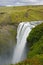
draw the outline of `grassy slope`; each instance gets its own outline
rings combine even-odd
[[[27,39],[29,45],[30,45],[30,51],[29,52],[26,60],[17,64],[14,65],[43,65],[43,23],[37,26],[33,29],[32,30],[30,33],[30,34]],[[29,44],[29,43],[30,43],[30,44]]]
[[[27,40],[30,44],[30,48],[31,46],[30,51],[28,55],[29,58],[33,57],[35,55],[40,54],[38,55],[43,54],[43,23],[37,26],[33,29],[32,30],[28,38],[27,39]]]
[[[39,20],[43,20],[43,6],[21,6],[19,7],[0,7],[0,23],[4,22],[7,23],[5,22],[10,23],[15,23],[25,21],[32,21]],[[7,21],[6,22],[6,20],[7,20]]]

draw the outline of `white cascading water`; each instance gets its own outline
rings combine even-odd
[[[34,22],[29,22],[31,23],[27,22],[23,22],[18,25],[17,34],[17,44],[14,50],[13,58],[12,63],[14,63],[14,64],[22,60],[23,60],[22,54],[23,54],[26,44],[26,41],[27,37],[29,34],[32,28],[33,28],[37,25],[43,22],[37,21],[39,22],[36,21]]]

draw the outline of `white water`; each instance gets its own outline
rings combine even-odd
[[[39,21],[38,22],[36,21],[34,22],[29,22],[31,23],[27,22],[23,22],[18,25],[17,34],[17,44],[14,50],[14,52],[12,62],[14,64],[22,60],[23,60],[23,54],[25,49],[26,43],[26,41],[27,37],[32,29],[33,28],[37,25],[43,22]],[[25,58],[24,57],[24,59],[25,59]]]

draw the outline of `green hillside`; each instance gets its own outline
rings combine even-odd
[[[31,48],[30,47],[30,52],[28,54],[28,58],[30,58],[38,54],[38,55],[43,54],[43,23],[39,25],[32,29],[32,31],[30,33],[29,38],[28,36],[27,41],[31,44],[29,44]]]
[[[24,21],[26,22],[27,21],[34,21],[43,20],[43,6],[19,6],[15,7],[0,7],[0,24],[4,23],[2,24],[9,24],[7,23],[12,24]]]

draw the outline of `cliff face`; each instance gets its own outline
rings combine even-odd
[[[18,24],[12,22],[11,18],[9,14],[5,12],[0,12],[0,54],[3,54],[8,52],[9,54],[10,50],[14,47],[13,46],[16,42],[16,38],[17,28]]]
[[[5,54],[5,53],[9,53],[10,51],[13,48],[14,44],[16,44],[16,33],[17,33],[17,26],[18,26],[18,23],[13,22],[11,18],[10,11],[9,10],[11,9],[5,7],[0,7],[0,55]],[[11,8],[12,9],[12,8]]]
[[[9,53],[11,49],[12,49],[14,44],[16,44],[16,32],[17,34],[16,29],[18,28],[14,25],[0,25],[0,54]]]

